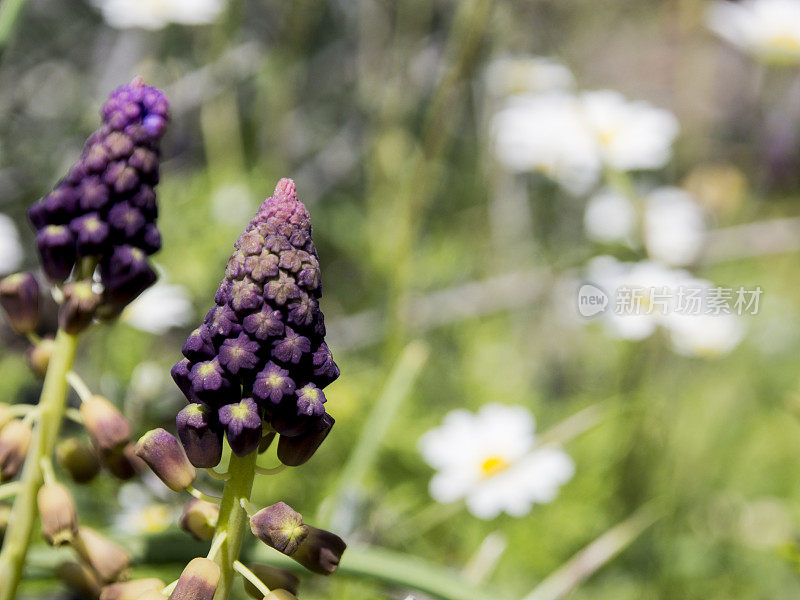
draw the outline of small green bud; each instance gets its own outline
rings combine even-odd
[[[60,442],[56,448],[56,459],[59,465],[63,467],[69,474],[73,481],[77,483],[86,483],[92,480],[97,474],[101,467],[99,459],[96,453],[90,444],[78,438],[67,438]]]
[[[291,572],[264,564],[251,564],[246,565],[271,591],[275,592],[279,590],[296,594],[299,583],[299,578]],[[263,595],[249,580],[245,579],[244,582],[246,592],[256,600],[262,600]]]
[[[80,558],[92,568],[104,583],[116,582],[128,568],[130,563],[130,557],[125,549],[86,526],[80,526],[73,545]]]
[[[251,530],[256,537],[269,546],[288,556],[292,556],[307,534],[306,527],[303,523],[302,516],[282,501],[260,510],[250,518]]]
[[[179,526],[199,541],[208,541],[213,537],[220,511],[219,506],[200,499],[192,499],[184,508],[179,521]]]
[[[160,595],[162,590],[165,586],[164,582],[156,578],[148,578],[112,584],[103,587],[100,596],[100,600],[138,600],[145,592],[152,591],[157,591]]]
[[[346,548],[345,542],[338,536],[330,532],[312,527],[306,526],[308,533],[292,557],[296,561],[311,571],[323,575],[329,575],[337,569],[342,555]]]
[[[53,546],[60,546],[71,543],[78,530],[78,523],[75,505],[71,494],[66,487],[58,483],[47,483],[40,488],[37,497],[37,502],[41,523],[42,533],[47,543]]]
[[[9,322],[14,331],[20,334],[34,333],[39,322],[39,286],[37,281],[31,273],[18,273],[6,277],[0,281],[0,303],[8,316]]]
[[[206,558],[195,558],[189,562],[183,571],[172,593],[168,600],[213,600],[221,574],[219,566],[213,561]]]
[[[95,395],[81,402],[80,411],[85,428],[89,433],[96,447],[102,451],[112,451],[122,447],[130,441],[131,429],[130,423],[114,405],[102,396]]]
[[[25,460],[32,436],[31,426],[23,420],[15,419],[0,430],[0,480],[5,481],[12,479],[17,475]]]
[[[51,337],[46,337],[27,350],[26,354],[26,358],[29,368],[39,377],[44,378],[46,374],[50,359],[52,355],[54,346],[54,339]]]
[[[101,584],[96,575],[88,566],[78,562],[69,561],[59,564],[56,572],[59,579],[68,587],[78,593],[81,597],[91,599],[98,599],[101,589]]]
[[[91,282],[82,281],[64,284],[63,289],[64,298],[59,308],[59,327],[68,333],[74,335],[79,333],[89,326],[102,300],[101,296],[93,291]]]
[[[190,463],[181,444],[177,439],[162,428],[158,428],[145,433],[136,444],[135,452],[170,489],[177,492],[183,491],[192,485],[196,477],[195,467]]]

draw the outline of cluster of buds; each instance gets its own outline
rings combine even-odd
[[[61,284],[86,260],[92,265],[99,265],[99,277],[102,284],[102,296],[96,294],[90,281],[70,284],[64,289],[63,318],[76,329],[102,305],[107,315],[114,315],[156,280],[156,276],[146,258],[161,247],[161,238],[155,222],[157,214],[155,187],[158,181],[159,141],[165,130],[168,118],[168,103],[162,92],[146,85],[138,78],[113,92],[102,109],[103,126],[89,137],[79,160],[47,196],[29,208],[28,216],[37,233],[36,240],[44,272],[52,283]]]
[[[321,287],[318,257],[311,236],[310,215],[297,196],[293,180],[282,178],[236,243],[211,309],[200,326],[191,333],[182,349],[185,358],[172,367],[172,376],[190,403],[176,418],[179,435],[191,463],[200,468],[214,467],[221,459],[223,431],[234,453],[241,457],[269,444],[262,438],[279,434],[278,457],[286,465],[297,466],[308,460],[330,431],[334,421],[325,409],[326,398],[323,389],[338,377],[339,371],[324,340],[325,330],[323,315],[319,307]]]
[[[217,502],[193,488],[198,469],[213,469],[222,459],[224,438],[237,458],[264,451],[278,435],[277,456],[286,467],[305,463],[322,443],[335,422],[325,410],[323,388],[336,379],[340,373],[324,340],[325,330],[319,303],[321,295],[319,261],[311,237],[310,217],[304,205],[297,199],[294,182],[283,178],[238,240],[215,298],[216,304],[182,347],[185,358],[175,365],[171,375],[190,403],[175,418],[180,440],[162,428],[147,432],[137,443],[135,452],[170,489],[199,495],[185,506],[179,525],[197,540],[213,540],[208,557],[192,559],[176,582],[168,587],[170,600],[213,600],[222,577],[217,551],[228,533]],[[245,497],[227,512],[247,510],[251,532],[260,540],[315,573],[328,575],[335,571],[346,545],[337,535],[304,524],[301,515],[282,502],[255,512]],[[244,576],[248,593],[258,600],[294,600],[298,579],[290,573],[264,565],[246,565],[234,560],[232,568]],[[158,592],[147,591],[136,600],[158,599]],[[217,477],[235,477],[233,470]]]

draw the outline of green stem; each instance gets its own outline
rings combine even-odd
[[[21,477],[19,492],[14,502],[0,557],[0,600],[13,600],[20,580],[37,513],[36,508],[37,495],[42,482],[41,460],[52,455],[65,410],[68,385],[65,377],[72,367],[76,352],[77,336],[58,330],[39,402],[39,415]]]
[[[8,41],[24,5],[26,0],[6,0],[0,3],[0,53]]]
[[[221,567],[221,579],[213,600],[227,600],[231,593],[234,574],[234,563],[238,560],[244,534],[249,528],[249,519],[241,504],[242,499],[249,501],[254,478],[257,453],[253,452],[241,458],[232,453],[228,471],[230,477],[224,487],[218,522],[215,534],[215,539],[224,533],[226,537],[214,559]]]

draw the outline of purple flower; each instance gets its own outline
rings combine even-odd
[[[213,359],[216,353],[209,330],[206,324],[202,324],[190,333],[185,342],[182,348],[182,352],[187,359],[196,362]]]
[[[235,395],[239,386],[233,386],[231,382],[226,376],[218,358],[197,363],[192,367],[189,375],[192,385],[192,394],[202,402],[217,406],[237,399]]]
[[[219,350],[218,358],[220,363],[227,371],[233,375],[238,375],[241,373],[253,371],[258,363],[258,359],[257,354],[259,350],[259,344],[248,337],[245,333],[241,333],[236,339],[230,338],[224,341]]]
[[[70,224],[70,228],[74,234],[78,253],[82,255],[91,255],[100,254],[106,247],[109,241],[109,237],[110,229],[108,224],[101,219],[98,213],[92,212],[72,220]]]
[[[297,407],[298,415],[311,416],[320,416],[325,412],[324,405],[326,398],[322,390],[318,388],[313,384],[309,383],[296,391],[297,401]]]
[[[277,279],[273,279],[267,283],[264,293],[266,299],[273,300],[280,305],[284,305],[288,299],[299,298],[300,292],[293,278],[287,275],[285,272],[281,271]]]
[[[219,422],[225,427],[227,439],[234,453],[239,456],[243,456],[256,450],[262,435],[262,422],[257,404],[250,398],[244,398],[240,402],[226,405],[219,409]]]
[[[282,400],[284,396],[290,396],[295,390],[295,384],[289,375],[289,371],[281,368],[273,362],[268,362],[264,369],[257,374],[252,387],[253,394],[259,399],[263,401],[269,400],[272,404],[278,404]]]
[[[259,312],[248,315],[243,322],[244,330],[260,341],[265,341],[270,337],[274,338],[283,334],[284,330],[284,325],[281,320],[281,312],[277,310],[271,310],[269,306],[264,306]]]
[[[284,337],[273,342],[272,356],[280,362],[298,364],[304,353],[308,353],[311,347],[309,339],[300,335],[287,326]]]
[[[338,367],[334,361],[332,354],[326,343],[322,342],[313,354],[312,361],[314,369],[313,372],[315,381],[320,387],[324,387],[338,378],[340,373]]]
[[[208,327],[213,339],[218,340],[237,336],[241,330],[236,314],[228,305],[223,306],[215,306],[206,315],[204,322]]]

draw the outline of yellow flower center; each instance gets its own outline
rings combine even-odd
[[[506,459],[501,456],[490,456],[483,461],[480,466],[481,478],[488,478],[494,476],[510,467],[510,463]]]
[[[768,45],[771,49],[790,54],[792,54],[800,52],[800,39],[792,35],[784,34],[769,39]]]
[[[618,134],[616,130],[611,129],[611,130],[600,131],[598,134],[598,138],[601,145],[605,147],[609,147],[614,141]]]
[[[154,504],[142,509],[139,516],[140,522],[140,526],[142,533],[158,533],[166,529],[171,522],[171,515],[165,506]]]

